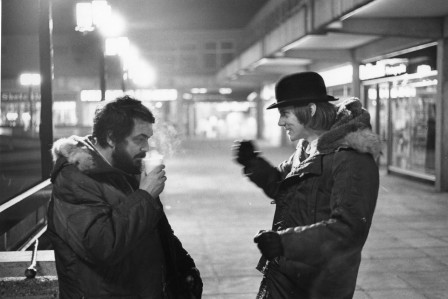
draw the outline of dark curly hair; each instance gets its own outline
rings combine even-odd
[[[96,138],[100,146],[105,147],[108,145],[107,140],[108,137],[117,143],[123,141],[126,137],[130,135],[134,127],[134,119],[138,119],[150,123],[154,123],[155,119],[151,111],[141,103],[142,102],[128,96],[124,96],[116,99],[97,109],[95,113],[92,135]]]

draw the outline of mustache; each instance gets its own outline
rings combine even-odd
[[[135,156],[133,157],[136,158],[145,158],[146,156],[146,152],[145,152],[138,154]]]

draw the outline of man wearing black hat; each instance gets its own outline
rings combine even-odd
[[[352,98],[336,105],[330,102],[338,100],[327,94],[325,84],[321,76],[314,72],[302,72],[283,77],[277,84],[275,90],[277,102],[266,109],[278,108],[280,115],[278,125],[284,127],[291,141],[297,141],[297,149],[291,157],[276,167],[267,162],[254,147],[251,141],[240,141],[235,143],[233,148],[236,161],[244,166],[245,175],[264,191],[267,196],[275,200],[276,207],[272,230],[260,231],[254,239],[263,255],[256,269],[264,273],[257,299],[300,298],[320,298],[343,299],[353,297],[361,256],[361,250],[367,238],[377,199],[379,184],[379,174],[375,160],[381,152],[380,138],[371,132],[370,115],[362,107],[358,99]]]

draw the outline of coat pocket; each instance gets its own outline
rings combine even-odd
[[[279,270],[287,276],[293,281],[307,281],[311,279],[316,275],[318,269],[302,262],[293,261],[284,257],[280,257],[278,260]]]

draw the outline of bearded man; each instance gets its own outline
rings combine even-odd
[[[96,111],[92,135],[85,137],[74,136],[56,141],[52,150],[55,165],[51,175],[53,189],[48,211],[48,232],[53,245],[59,284],[60,298],[200,298],[202,291],[202,280],[193,260],[173,232],[164,212],[159,196],[164,189],[166,179],[164,165],[159,165],[146,174],[142,173],[142,160],[149,149],[148,139],[152,137],[155,119],[151,111],[138,100],[125,96],[108,103]]]

